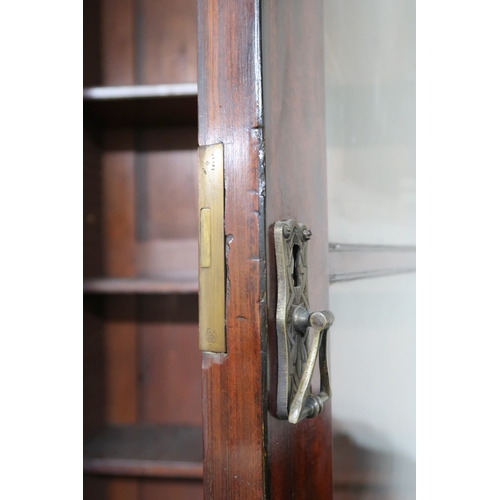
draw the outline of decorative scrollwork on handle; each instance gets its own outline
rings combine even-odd
[[[323,410],[323,403],[331,396],[328,374],[326,334],[334,319],[333,314],[329,311],[309,312],[307,276],[307,244],[312,235],[305,225],[290,220],[276,222],[274,228],[278,286],[278,298],[276,318],[278,354],[277,416],[281,419],[286,419],[295,424],[303,419],[317,416]],[[312,393],[311,380],[315,364],[319,358],[320,384],[320,391],[317,395]]]

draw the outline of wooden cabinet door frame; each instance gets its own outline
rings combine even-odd
[[[276,292],[274,254],[271,228],[277,220],[295,219],[307,225],[314,235],[310,247],[309,264],[310,302],[313,309],[328,308],[328,247],[324,110],[322,1],[245,0],[230,2],[223,0],[198,0],[199,146],[223,143],[225,176],[226,310],[226,353],[203,352],[203,397],[204,489],[206,499],[240,498],[245,500],[268,498],[332,499],[332,439],[330,406],[328,402],[320,416],[293,425],[274,416],[272,400],[276,385],[277,365],[275,327],[274,323]]]

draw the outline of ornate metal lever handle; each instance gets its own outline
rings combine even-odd
[[[278,356],[277,417],[295,424],[303,419],[317,416],[323,410],[323,404],[331,395],[328,374],[326,334],[334,319],[333,314],[329,311],[309,312],[307,277],[307,244],[312,235],[305,225],[290,220],[276,222],[274,228],[278,286],[278,299],[276,317]],[[314,367],[319,358],[320,390],[318,396],[311,392],[311,381]],[[308,335],[311,328],[312,334]]]
[[[291,403],[288,418],[289,422],[296,423],[305,418],[311,418],[316,416],[323,410],[323,404],[331,395],[328,372],[326,342],[326,334],[334,320],[333,314],[327,310],[310,313],[304,308],[300,306],[295,309],[292,318],[295,329],[300,331],[307,330],[308,326],[312,328],[314,332],[311,339],[310,349],[298,389]],[[318,354],[319,352],[320,386],[320,392],[318,396],[311,393],[307,394],[310,389],[311,379]]]

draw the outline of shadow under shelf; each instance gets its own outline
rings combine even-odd
[[[179,84],[145,85],[89,87],[83,90],[83,101],[84,121],[94,127],[113,127],[117,128],[138,127],[183,126],[196,126],[198,118],[197,101],[197,83],[181,83]]]
[[[133,424],[131,425],[116,425],[107,427],[84,445],[83,469],[85,473],[105,475],[197,479],[201,480],[203,476],[202,437],[201,427],[145,424]]]

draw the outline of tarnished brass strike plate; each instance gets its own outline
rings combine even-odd
[[[223,148],[221,144],[198,147],[199,212],[199,345],[201,350],[213,352],[226,352],[225,319],[225,248],[224,225],[224,181]]]

